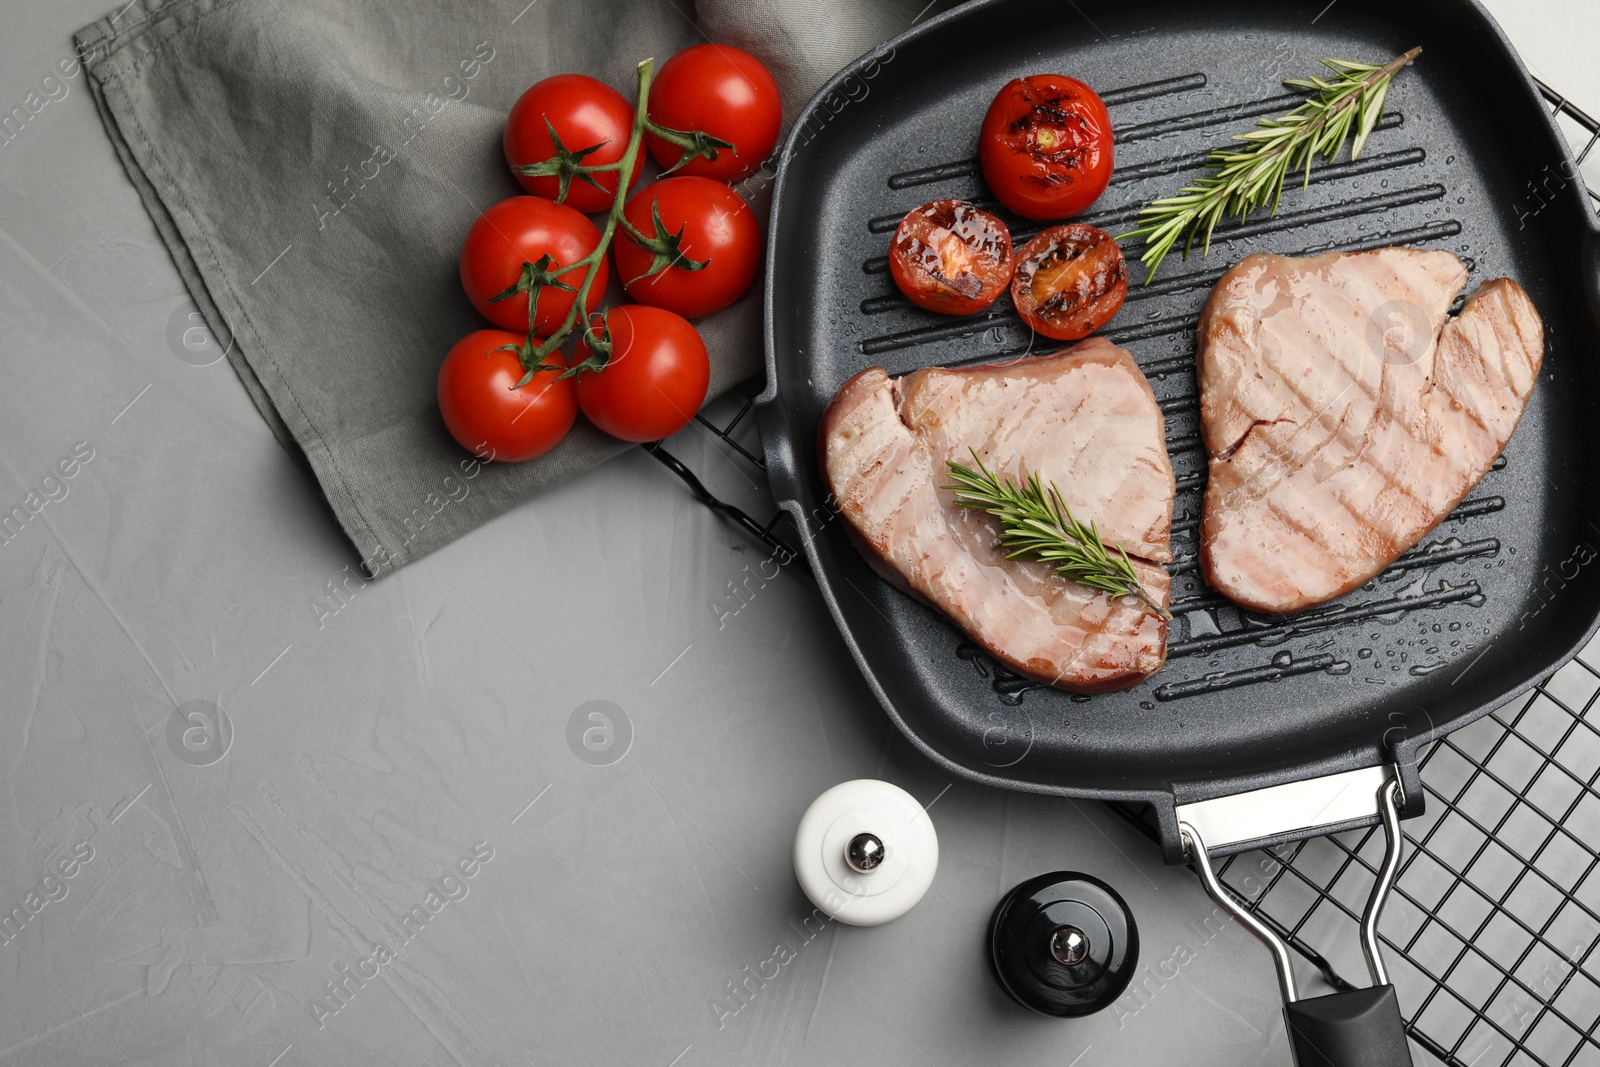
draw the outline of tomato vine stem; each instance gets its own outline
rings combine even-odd
[[[547,255],[536,264],[524,262],[521,275],[515,284],[491,299],[498,301],[526,292],[528,299],[528,333],[522,345],[505,347],[516,352],[525,372],[515,389],[527,384],[540,370],[560,370],[560,377],[570,377],[584,370],[597,371],[603,369],[610,356],[612,347],[603,312],[596,316],[587,315],[587,302],[596,276],[619,225],[629,190],[628,176],[632,173],[648,123],[647,108],[654,58],[639,62],[637,69],[637,99],[632,127],[624,154],[615,163],[576,167],[573,173],[580,175],[616,171],[618,175],[616,192],[598,243],[587,255],[564,266],[554,267]],[[547,287],[576,292],[562,325],[537,345],[535,318],[539,293]],[[546,362],[572,334],[581,314],[585,318],[580,340],[589,347],[592,356],[570,368],[561,362]],[[582,268],[584,280],[575,288],[557,279]],[[600,330],[595,330],[594,318],[600,318]]]
[[[598,244],[586,256],[560,267],[547,253],[536,262],[524,262],[517,282],[490,299],[494,303],[525,293],[528,299],[528,331],[522,343],[501,348],[516,353],[525,373],[514,388],[522,388],[541,370],[560,370],[562,379],[586,371],[602,371],[611,357],[612,345],[604,314],[588,315],[587,304],[598,266],[603,261],[619,225],[636,244],[655,255],[651,266],[641,279],[671,267],[692,271],[703,269],[709,261],[695,261],[679,248],[685,228],[672,235],[663,225],[657,204],[652,206],[653,235],[643,234],[623,217],[632,174],[646,131],[684,149],[680,160],[663,172],[663,178],[696,157],[715,160],[720,149],[735,150],[732,144],[699,130],[677,131],[656,125],[648,119],[648,102],[654,62],[652,57],[637,65],[637,100],[629,138],[624,154],[613,163],[588,165],[581,161],[601,144],[575,150],[566,149],[547,117],[545,122],[557,155],[538,163],[513,168],[520,175],[559,177],[558,203],[564,203],[574,177],[601,189],[593,174],[617,172],[617,188]],[[535,324],[538,296],[547,288],[576,294],[561,327],[539,342]],[[592,354],[574,367],[547,361],[571,336],[581,314],[585,317],[581,338]],[[584,271],[583,281],[576,287],[560,279],[579,268]],[[600,330],[595,330],[594,318],[600,319]]]

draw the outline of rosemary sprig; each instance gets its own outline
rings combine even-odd
[[[1180,236],[1185,239],[1183,254],[1186,259],[1198,233],[1202,238],[1202,255],[1208,255],[1213,228],[1225,217],[1237,217],[1241,223],[1251,211],[1269,205],[1275,215],[1288,173],[1303,168],[1308,185],[1312,164],[1319,155],[1332,162],[1354,131],[1350,159],[1357,159],[1381,116],[1392,77],[1422,53],[1419,46],[1381,66],[1339,59],[1323,59],[1334,76],[1287,80],[1287,86],[1310,90],[1314,94],[1286,115],[1261,119],[1254,130],[1233,136],[1243,147],[1212,150],[1207,165],[1215,169],[1174,196],[1154,200],[1139,212],[1139,227],[1117,238],[1144,237],[1141,261],[1147,268],[1146,285]]]
[[[976,471],[953,460],[947,460],[947,472],[955,484],[947,486],[959,506],[985,511],[998,519],[1002,529],[1001,547],[1007,551],[1007,558],[1023,558],[1052,565],[1055,573],[1083,585],[1118,596],[1133,595],[1161,617],[1170,621],[1172,615],[1143,587],[1124,548],[1107,549],[1093,521],[1085,525],[1075,518],[1053,483],[1046,489],[1035,472],[1022,487],[990,471],[975,451],[971,449]]]

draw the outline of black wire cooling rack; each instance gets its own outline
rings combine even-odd
[[[1536,690],[1436,743],[1420,760],[1427,813],[1404,823],[1405,859],[1382,918],[1380,935],[1413,1043],[1451,1067],[1600,1067],[1600,710],[1600,645],[1600,639]],[[1342,973],[1365,973],[1357,951],[1360,916],[1383,856],[1383,835],[1375,828],[1230,857],[1220,868],[1221,879],[1248,908],[1278,932],[1334,989],[1353,989]],[[736,465],[765,470],[751,414],[760,383],[744,383],[697,415],[695,423],[714,449]],[[682,479],[699,500],[786,559],[796,556],[787,515],[763,499],[772,516],[764,522],[712,492],[688,466],[657,442],[647,450]],[[1539,82],[1581,166],[1600,144],[1600,123]],[[1148,810],[1113,804],[1113,810],[1153,836]]]

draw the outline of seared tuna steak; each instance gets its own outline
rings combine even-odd
[[[993,517],[954,504],[945,462],[971,464],[973,450],[992,471],[1022,485],[1033,474],[1056,488],[1079,521],[1094,521],[1106,546],[1126,549],[1146,590],[1164,606],[1170,581],[1159,563],[1171,559],[1169,539],[1175,484],[1164,441],[1164,421],[1148,383],[1128,353],[1100,338],[1091,338],[1061,353],[966,369],[925,368],[894,380],[881,367],[865,370],[844,383],[822,418],[819,447],[826,480],[861,550],[882,575],[944,613],[994,656],[1025,676],[1063,689],[1086,692],[1131,686],[1161,667],[1165,654],[1166,622],[1133,596],[1112,596],[1058,576],[1043,564],[1007,559],[997,547],[999,528]]]
[[[1536,381],[1544,350],[1541,320],[1522,287],[1504,277],[1483,284],[1453,319],[1448,310],[1468,280],[1465,266],[1451,253],[1386,247],[1375,251],[1297,259],[1268,255],[1250,255],[1220,278],[1199,321],[1198,374],[1204,439],[1211,461],[1201,534],[1201,568],[1211,586],[1249,609],[1291,613],[1325,601],[1369,581],[1443,519],[1489,469],[1515,429]]]

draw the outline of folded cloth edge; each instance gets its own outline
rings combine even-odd
[[[214,254],[208,256],[211,238],[180,197],[174,204],[162,196],[161,181],[170,190],[176,188],[156,140],[146,133],[124,86],[184,28],[236,0],[135,0],[131,5],[82,29],[75,37],[83,54],[90,92],[116,152],[214,338],[226,339],[228,360],[279,443],[309,470],[369,576],[378,577],[438,548],[460,534],[433,541],[402,539],[398,522],[378,522],[366,509],[336,453],[300,407],[293,389],[279,369],[242,300],[231,290],[228,275]],[[580,425],[574,429],[592,461],[527,494],[526,499],[633,447]],[[738,380],[718,381],[714,366],[712,399]]]

